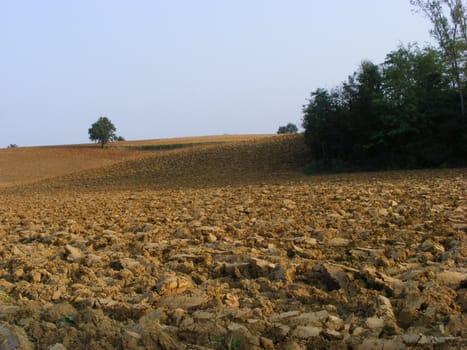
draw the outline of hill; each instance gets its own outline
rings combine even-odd
[[[21,190],[84,189],[106,190],[115,189],[156,189],[225,186],[231,184],[266,182],[279,178],[299,176],[298,170],[307,163],[307,151],[301,135],[281,135],[273,136],[256,135],[254,136],[225,136],[130,142],[119,142],[107,150],[100,150],[95,147],[78,146],[17,150],[18,159],[13,163],[28,169],[23,172],[16,170],[17,176],[14,180],[42,180],[29,185],[16,187]],[[45,164],[46,171],[38,172],[33,169],[38,163]],[[33,163],[27,161],[37,158]],[[29,177],[21,174],[29,174]]]

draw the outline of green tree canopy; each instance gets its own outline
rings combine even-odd
[[[467,124],[457,106],[458,97],[456,89],[452,83],[448,67],[441,51],[431,48],[419,49],[415,44],[407,47],[401,47],[387,55],[384,63],[377,65],[367,61],[363,62],[357,71],[338,87],[331,90],[318,89],[311,93],[311,97],[303,110],[303,126],[305,130],[305,140],[311,150],[313,162],[327,162],[331,168],[336,163],[350,168],[365,169],[436,166],[445,165],[461,165],[467,158]]]
[[[92,124],[91,128],[88,131],[90,140],[96,142],[100,142],[102,149],[105,145],[105,144],[115,139],[116,137],[116,128],[110,120],[106,117],[100,117],[96,122]]]
[[[461,113],[465,117],[464,91],[467,77],[467,2],[460,0],[410,0],[411,4],[431,21],[433,28],[430,32],[437,42],[442,53],[442,57],[445,61],[447,65],[447,69],[453,85],[457,88]]]

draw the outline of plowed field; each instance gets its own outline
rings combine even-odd
[[[168,141],[169,145],[190,144],[185,147],[149,148],[163,141],[120,144],[104,151],[83,146],[69,146],[67,156],[58,157],[65,148],[0,150],[0,294],[0,349],[351,349],[458,349],[467,347],[466,169],[349,174],[306,177],[299,170],[308,160],[301,136],[258,137]],[[18,159],[32,159],[38,164],[54,159],[47,171],[35,171]]]

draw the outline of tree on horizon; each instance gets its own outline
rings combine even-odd
[[[99,118],[96,122],[92,124],[91,128],[88,131],[90,140],[101,144],[101,148],[104,148],[105,144],[113,140],[117,137],[115,133],[116,132],[116,128],[112,122],[108,118],[104,116]]]

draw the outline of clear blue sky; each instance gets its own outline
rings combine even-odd
[[[117,134],[131,140],[200,135],[258,133],[275,133],[278,127],[288,122],[301,123],[301,110],[311,91],[319,87],[331,88],[347,78],[365,58],[381,64],[385,55],[402,43],[431,41],[429,34],[430,24],[421,15],[412,13],[409,0],[358,0],[324,1],[302,0],[68,0],[0,0],[0,148],[12,143],[22,146],[79,143],[88,142],[87,128],[101,116],[108,116],[117,127]]]

